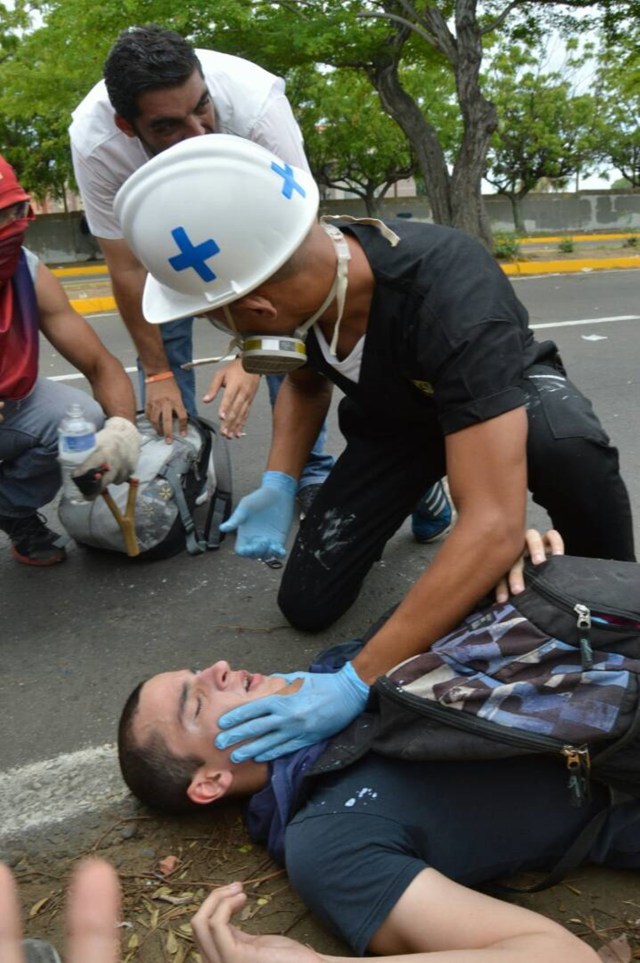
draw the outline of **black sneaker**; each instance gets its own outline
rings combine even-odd
[[[64,546],[67,541],[67,537],[54,532],[47,527],[43,516],[37,512],[25,517],[17,518],[5,516],[0,516],[0,527],[10,538],[13,557],[18,561],[29,565],[46,566],[55,564],[66,560],[66,552]]]
[[[310,484],[301,489],[297,495],[297,499],[300,512],[300,519],[304,520],[307,514],[308,514],[315,499],[322,486],[321,484]]]

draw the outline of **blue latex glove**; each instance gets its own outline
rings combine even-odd
[[[295,673],[281,676],[289,682],[302,678],[304,682],[298,691],[290,695],[275,695],[256,700],[232,710],[221,717],[217,723],[223,731],[216,736],[215,744],[218,749],[225,749],[248,738],[254,740],[232,752],[231,760],[237,763],[252,759],[258,762],[266,762],[322,740],[341,730],[363,710],[369,694],[369,687],[360,679],[351,662],[347,662],[340,671],[333,673]]]
[[[297,483],[293,477],[285,473],[274,471],[266,471],[263,475],[261,488],[242,498],[237,507],[228,520],[220,525],[220,531],[227,533],[237,531],[235,551],[238,555],[258,559],[283,558],[286,554],[286,543],[293,522],[295,498]]]

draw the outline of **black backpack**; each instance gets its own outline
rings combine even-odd
[[[374,748],[381,753],[409,759],[497,758],[532,753],[551,753],[560,756],[567,766],[570,801],[578,806],[586,798],[591,777],[625,793],[640,796],[640,564],[566,556],[555,556],[538,566],[525,567],[525,591],[504,604],[494,603],[473,614],[424,654],[413,657],[374,683],[372,703],[377,718]]]
[[[609,786],[611,806],[624,794],[640,797],[640,564],[556,555],[541,565],[525,567],[525,591],[504,604],[486,603],[423,654],[411,657],[374,683],[366,711],[332,741],[311,771],[316,774],[345,767],[370,750],[389,757],[413,760],[497,759],[530,754],[553,754],[563,761],[567,771],[567,805],[581,805],[588,798],[591,779]],[[609,813],[608,806],[593,817],[551,873],[540,883],[523,891],[505,886],[490,887],[499,892],[534,892],[551,885],[584,860]],[[326,654],[338,665],[358,652],[362,641],[337,646]],[[389,612],[366,634],[365,643],[388,617]]]

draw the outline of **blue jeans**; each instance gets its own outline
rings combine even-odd
[[[326,419],[322,426],[305,465],[298,483],[298,491],[308,486],[322,484],[326,479],[335,464],[334,457],[324,452],[327,430]],[[266,377],[272,408],[275,403],[276,396],[284,379],[284,375],[267,375]]]
[[[183,403],[189,415],[195,418],[197,413],[195,374],[193,369],[183,370],[181,365],[192,360],[193,355],[192,340],[192,332],[193,318],[188,318],[170,322],[161,326],[161,334],[168,361],[180,391]],[[140,401],[143,410],[146,402],[145,374],[138,359],[138,372]]]
[[[39,377],[32,391],[26,398],[17,401],[6,400],[2,412],[4,419],[0,424],[0,515],[20,518],[29,516],[53,499],[61,485],[61,475],[58,460],[58,426],[70,404],[79,402],[86,416],[98,429],[102,427],[105,416],[97,402],[85,392],[62,383]]]

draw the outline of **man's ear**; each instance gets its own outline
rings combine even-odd
[[[207,805],[221,798],[229,791],[234,779],[233,774],[228,770],[212,770],[202,765],[195,773],[187,790],[187,794],[194,803]]]
[[[259,293],[255,292],[241,298],[230,306],[232,309],[236,307],[246,311],[250,311],[256,315],[262,320],[274,321],[278,315],[277,310],[272,301],[267,297]]]
[[[127,137],[133,138],[137,136],[136,132],[132,124],[117,113],[114,116],[115,123],[119,130],[123,132]]]

